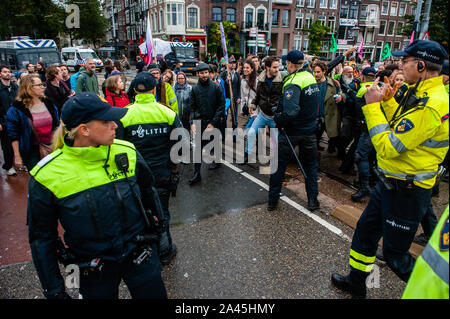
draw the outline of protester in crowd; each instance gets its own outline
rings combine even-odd
[[[175,94],[170,84],[162,81],[161,71],[156,64],[152,64],[147,67],[149,73],[153,75],[158,83],[156,89],[156,93],[155,98],[156,96],[157,101],[167,106],[177,113],[178,111],[177,103],[177,99]]]
[[[15,99],[18,91],[18,85],[11,80],[11,70],[8,66],[4,65],[0,65],[0,142],[1,148],[3,152],[3,158],[4,162],[2,167],[6,172],[8,176],[12,176],[18,174],[13,166],[13,159],[14,155],[10,140],[8,134],[6,119],[6,115],[8,111]]]
[[[143,70],[145,66],[145,64],[141,57],[139,55],[137,56],[136,57],[136,69],[137,73],[141,73]]]
[[[46,76],[47,80],[46,85],[47,86],[44,93],[46,97],[50,99],[54,105],[58,108],[58,114],[61,114],[62,107],[69,97],[73,95],[71,91],[67,86],[63,80],[63,73],[60,67],[56,65],[50,65],[46,70]]]
[[[175,82],[175,76],[174,72],[170,69],[165,69],[167,70],[163,72],[162,77],[162,82],[165,82],[169,84],[172,88]]]
[[[95,63],[93,59],[86,59],[84,67],[80,68],[79,75],[77,79],[76,92],[77,94],[81,92],[91,92],[99,94],[98,79],[95,70]]]
[[[249,155],[253,154],[253,149],[256,137],[260,128],[264,128],[266,125],[270,128],[275,128],[274,114],[272,108],[278,105],[281,98],[283,85],[282,77],[279,71],[279,61],[277,57],[271,56],[265,60],[265,69],[257,78],[257,84],[253,99],[248,99],[250,102],[249,108],[252,113],[258,111],[256,116],[247,132],[247,140],[244,157],[244,163],[248,162]],[[257,70],[252,68],[252,64],[248,63],[253,73]],[[250,78],[250,75],[246,81],[248,82]],[[252,77],[254,76],[251,72]]]
[[[77,64],[77,65],[74,66],[74,74],[70,76],[70,82],[72,90],[76,92],[77,90],[77,80],[80,73],[79,73],[81,66]]]
[[[70,77],[67,65],[62,64],[58,66],[61,69],[62,73],[62,79],[68,88],[73,92],[76,90],[72,90],[71,84]]]
[[[42,61],[40,61],[36,64],[35,68],[35,72],[37,72],[42,82],[46,82],[45,72],[46,74],[45,65]]]
[[[57,108],[44,94],[46,86],[45,82],[41,81],[39,75],[32,74],[25,76],[19,86],[16,100],[9,109],[6,117],[8,133],[14,153],[14,166],[18,169],[23,169],[24,165],[30,171],[42,157],[48,154],[52,140],[53,133],[59,125],[59,117]]]
[[[117,60],[113,62],[113,71],[111,72],[111,76],[112,75],[120,74],[122,78],[122,80],[124,84],[124,88],[126,88],[127,80],[126,74],[125,73],[124,68],[121,62]]]
[[[112,106],[119,107],[124,107],[130,104],[128,97],[124,89],[124,84],[121,76],[119,74],[115,75],[111,75],[106,81],[105,88],[105,98],[108,103]]]
[[[35,69],[35,67],[32,63],[28,63],[26,66],[26,70],[28,73],[29,74],[34,73]]]
[[[187,83],[187,78],[185,72],[179,72],[176,76],[177,81],[174,86],[174,91],[177,98],[178,106],[178,114],[183,125],[183,127],[189,130],[190,129],[189,118],[190,112],[189,108],[189,104],[190,94],[192,87],[191,85]],[[217,71],[217,66],[216,69]]]
[[[319,116],[323,118],[324,127],[318,130],[317,139],[319,142],[324,130],[326,131],[328,138],[328,153],[332,153],[336,152],[336,149],[342,151],[339,147],[339,133],[341,125],[341,114],[340,103],[345,101],[345,94],[341,92],[340,86],[336,86],[335,82],[331,77],[327,77],[327,67],[326,63],[322,61],[317,61],[313,66],[314,75],[320,90],[320,109]],[[344,154],[338,154],[338,157],[343,158]]]

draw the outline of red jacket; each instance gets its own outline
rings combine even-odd
[[[124,107],[130,104],[129,99],[127,95],[123,90],[121,93],[122,94],[116,94],[115,92],[111,92],[106,89],[105,90],[106,94],[105,98],[110,105],[112,106],[119,107]]]

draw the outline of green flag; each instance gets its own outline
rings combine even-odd
[[[331,52],[335,52],[337,49],[337,44],[333,34],[332,35],[330,46],[330,50]]]
[[[385,60],[387,58],[392,55],[388,44],[387,42],[383,49],[381,57],[381,61]]]

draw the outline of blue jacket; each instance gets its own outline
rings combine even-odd
[[[31,149],[32,131],[29,120],[32,120],[32,116],[28,108],[26,108],[23,102],[16,100],[8,110],[6,117],[6,121],[8,133],[11,142],[15,141],[19,141],[19,150],[22,157],[27,158]],[[52,132],[59,126],[59,117],[57,109],[49,99],[45,99],[43,102],[52,116]]]

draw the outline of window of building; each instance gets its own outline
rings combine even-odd
[[[406,3],[402,2],[401,4],[400,2],[399,10],[399,14],[397,14],[401,17],[405,15],[406,11]]]
[[[305,29],[309,29],[311,27],[312,21],[314,17],[314,15],[312,14],[306,14],[305,27]]]
[[[236,3],[237,0],[226,0],[227,3]]]
[[[303,49],[301,50],[306,51],[307,51],[309,46],[309,40],[307,36],[305,36],[303,43]]]
[[[329,8],[332,9],[337,9],[337,0],[330,0],[329,4]]]
[[[327,8],[328,2],[328,0],[320,0],[320,2],[319,7],[322,8]]]
[[[340,12],[340,18],[348,18],[348,7],[344,5],[341,5]]]
[[[285,33],[283,39],[283,49],[286,49],[284,50],[289,51],[289,47],[290,35],[289,33]]]
[[[299,7],[304,7],[305,1],[306,0],[296,0],[296,6]]]
[[[212,10],[212,21],[217,22],[221,22],[222,20],[222,8],[218,7],[213,7]]]
[[[401,49],[400,48],[401,43],[399,41],[395,41],[397,42],[394,42],[393,51],[397,51]]]
[[[279,26],[279,17],[278,19],[279,13],[279,9],[273,9],[272,12],[272,26],[277,26],[275,27]]]
[[[366,20],[368,15],[368,5],[361,5],[360,18],[364,20]]]
[[[300,12],[296,12],[296,16],[295,29],[302,29],[303,27],[303,14]]]
[[[397,15],[398,3],[396,2],[392,2],[391,5],[390,15],[392,16],[396,16]]]
[[[314,8],[315,6],[315,0],[306,0],[306,6],[309,8]]]
[[[319,20],[322,25],[325,26],[326,24],[326,17],[324,16],[319,16],[318,20]]]
[[[189,7],[188,10],[188,28],[198,28],[199,24],[198,23],[198,9],[195,7]]]
[[[397,36],[402,36],[402,29],[404,25],[404,22],[400,22],[400,20],[397,24],[396,33]]]
[[[245,28],[249,28],[253,27],[253,23],[254,9],[252,8],[246,8],[245,11]]]
[[[160,21],[161,29],[164,29],[164,15],[163,10],[160,10]]]
[[[348,18],[351,19],[357,19],[358,11],[358,6],[352,6],[354,5],[350,6],[349,14]]]
[[[296,50],[301,50],[301,44],[302,36],[300,35],[294,35],[294,40],[293,49]]]
[[[395,25],[395,21],[389,21],[388,26],[387,35],[389,36],[393,36],[394,34]]]
[[[257,9],[257,26],[259,29],[264,30],[265,28],[265,20],[266,10],[262,8],[258,8],[260,9]]]
[[[387,1],[383,1],[382,4],[381,13],[382,15],[386,15],[388,14],[389,6],[389,2]]]
[[[226,8],[226,21],[232,22],[236,22],[236,9],[232,8]]]
[[[328,16],[328,27],[330,28],[330,32],[333,33],[334,33],[335,29],[335,18],[334,16],[330,16],[329,18]]]
[[[378,34],[381,35],[385,35],[386,26],[386,22],[385,20],[381,20],[380,23],[379,31]]]
[[[184,6],[183,4],[173,3],[168,3],[167,5],[166,3],[167,21],[167,25],[171,25],[174,26],[179,25],[183,25],[184,23],[184,18],[183,20],[184,12]]]
[[[290,19],[289,18],[290,14],[290,10],[283,10],[282,13],[282,26],[285,27],[289,27],[290,23]]]

